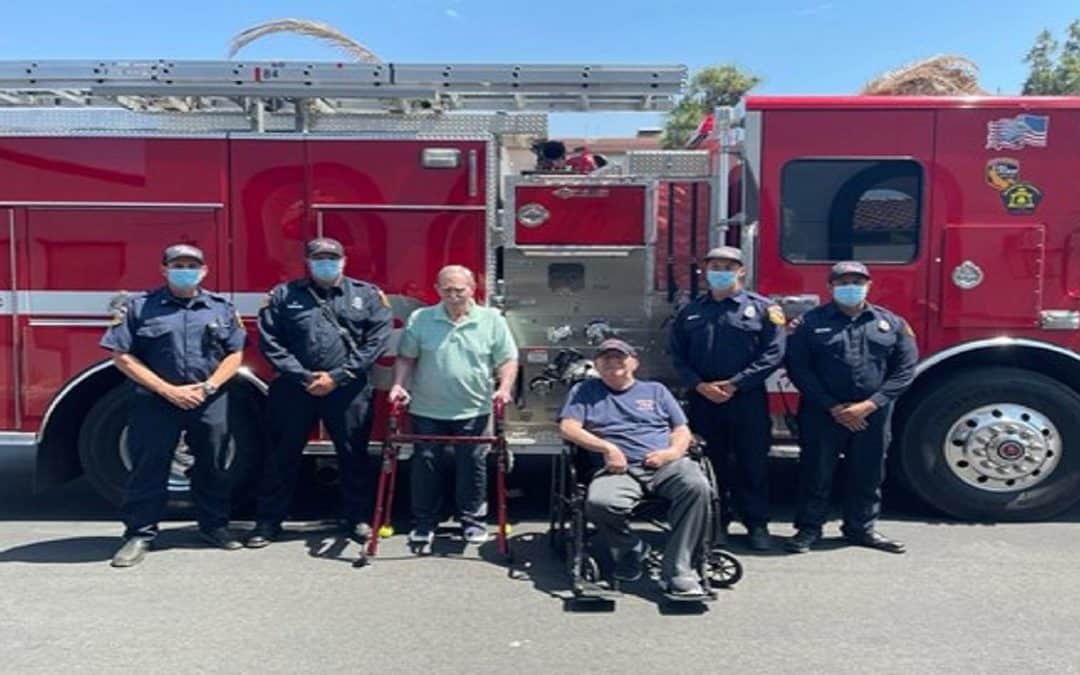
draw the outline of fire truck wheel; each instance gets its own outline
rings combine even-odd
[[[900,464],[910,488],[926,502],[952,516],[967,520],[1042,520],[1061,513],[1080,499],[1080,397],[1075,391],[1053,379],[1031,371],[1002,367],[989,367],[963,373],[941,384],[916,405],[900,433]]]
[[[115,504],[120,504],[132,464],[127,445],[127,431],[128,413],[134,393],[129,387],[117,387],[101,398],[90,410],[79,434],[79,455],[87,479],[101,495]],[[258,421],[262,417],[258,402],[241,387],[234,387],[230,394],[230,425],[234,435],[224,462],[233,487],[233,502],[243,502],[250,497],[257,468],[257,454],[262,444]],[[170,511],[185,510],[192,506],[188,473],[194,461],[182,437],[177,449],[168,481]]]

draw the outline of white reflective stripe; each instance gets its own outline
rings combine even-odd
[[[267,292],[239,292],[231,294],[231,298],[235,305],[239,313],[243,316],[253,316],[257,315],[265,297],[267,296]]]
[[[10,291],[0,291],[0,315],[10,315],[14,313],[13,296],[18,302],[18,311],[20,315],[35,316],[76,316],[85,317],[108,316],[110,302],[119,295],[121,291],[18,291],[14,294]],[[266,293],[260,292],[231,293],[231,297],[242,315],[254,317]]]
[[[119,291],[23,291],[17,291],[18,311],[20,315],[49,316],[103,316],[109,314],[109,303],[118,295]]]
[[[94,317],[102,317],[110,315],[109,305],[113,299],[120,295],[121,291],[75,291],[71,290],[55,291],[15,291],[0,291],[0,315],[12,315],[15,310],[14,300],[18,301],[18,313],[25,316],[38,317],[59,317],[63,316]],[[268,292],[238,292],[226,295],[231,299],[242,316],[252,317],[256,316]]]
[[[112,326],[112,319],[59,318],[31,318],[28,322],[28,326],[63,327],[91,327],[100,328]]]

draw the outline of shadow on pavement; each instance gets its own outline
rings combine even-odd
[[[103,562],[110,559],[120,544],[119,537],[108,537],[92,536],[90,537],[75,537],[30,543],[14,547],[0,552],[0,563],[28,563],[51,564]]]

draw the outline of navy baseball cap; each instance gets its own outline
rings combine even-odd
[[[710,249],[704,257],[705,261],[716,259],[727,260],[736,262],[741,265],[744,264],[742,251],[738,248],[729,246],[722,246]]]
[[[167,264],[178,259],[184,258],[188,258],[196,260],[201,264],[205,264],[203,252],[198,248],[192,245],[186,244],[176,244],[165,248],[162,260],[163,264]]]
[[[344,250],[342,244],[338,241],[332,238],[320,237],[307,242],[305,249],[307,258],[319,254],[331,254],[340,257],[344,257]]]
[[[867,279],[871,279],[871,275],[867,267],[863,263],[856,261],[843,261],[835,264],[831,269],[829,276],[830,283],[843,276],[852,274],[862,276]]]
[[[637,356],[636,350],[630,345],[624,341],[616,338],[609,338],[600,343],[597,349],[596,356],[598,357],[604,353],[610,351],[615,351],[627,356]]]

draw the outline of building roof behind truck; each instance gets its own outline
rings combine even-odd
[[[879,96],[851,95],[829,96],[807,95],[785,95],[781,96],[746,96],[743,103],[746,110],[837,109],[946,109],[969,108],[997,108],[1042,110],[1053,109],[1080,109],[1080,96]]]

